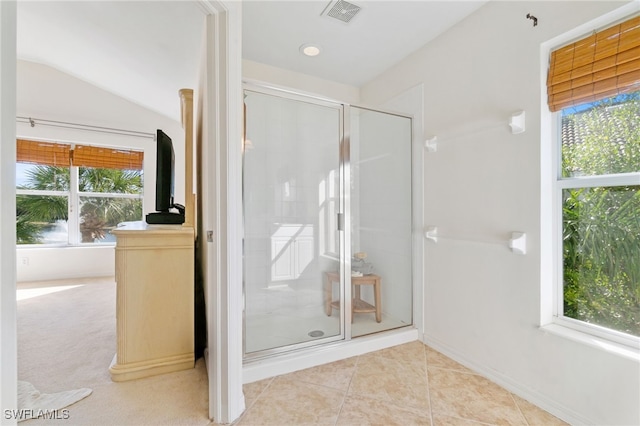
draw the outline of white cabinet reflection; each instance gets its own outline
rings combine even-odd
[[[293,280],[300,277],[306,268],[310,266],[314,258],[314,232],[313,225],[295,224],[274,224],[271,237],[271,286],[275,283],[287,280]]]

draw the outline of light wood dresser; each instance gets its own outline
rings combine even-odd
[[[144,222],[129,222],[113,231],[116,237],[115,266],[117,293],[116,307],[117,351],[109,370],[113,381],[125,381],[194,367],[194,228],[177,225],[148,225]]]

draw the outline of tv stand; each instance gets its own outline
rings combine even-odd
[[[146,214],[146,222],[149,224],[183,224],[185,221],[185,217],[184,213],[174,212],[155,212]]]
[[[112,381],[121,382],[195,367],[194,344],[194,231],[193,227],[163,225],[148,225],[143,222],[129,222],[113,231],[116,237],[115,258],[116,288],[116,320],[117,352],[109,368]]]

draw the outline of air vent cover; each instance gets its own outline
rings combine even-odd
[[[353,17],[359,12],[361,8],[356,5],[343,0],[339,0],[334,3],[333,1],[329,3],[323,12],[324,15],[332,17],[346,23],[350,22]]]

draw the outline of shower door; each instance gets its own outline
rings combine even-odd
[[[349,111],[350,123],[350,210],[351,250],[353,254],[352,267],[356,272],[364,272],[380,278],[380,292],[377,302],[371,285],[354,294],[354,299],[359,299],[371,305],[381,305],[381,321],[373,321],[373,314],[355,314],[351,326],[351,338],[408,326],[413,323],[413,297],[412,208],[412,153],[412,118],[396,114],[352,106]]]
[[[339,302],[344,295],[344,266],[343,252],[345,233],[338,228],[342,226],[344,191],[343,187],[344,165],[340,153],[348,151],[343,146],[343,109],[341,105],[298,96],[273,93],[266,89],[245,90],[246,117],[243,162],[245,336],[245,357],[249,358],[344,338],[344,308]]]

